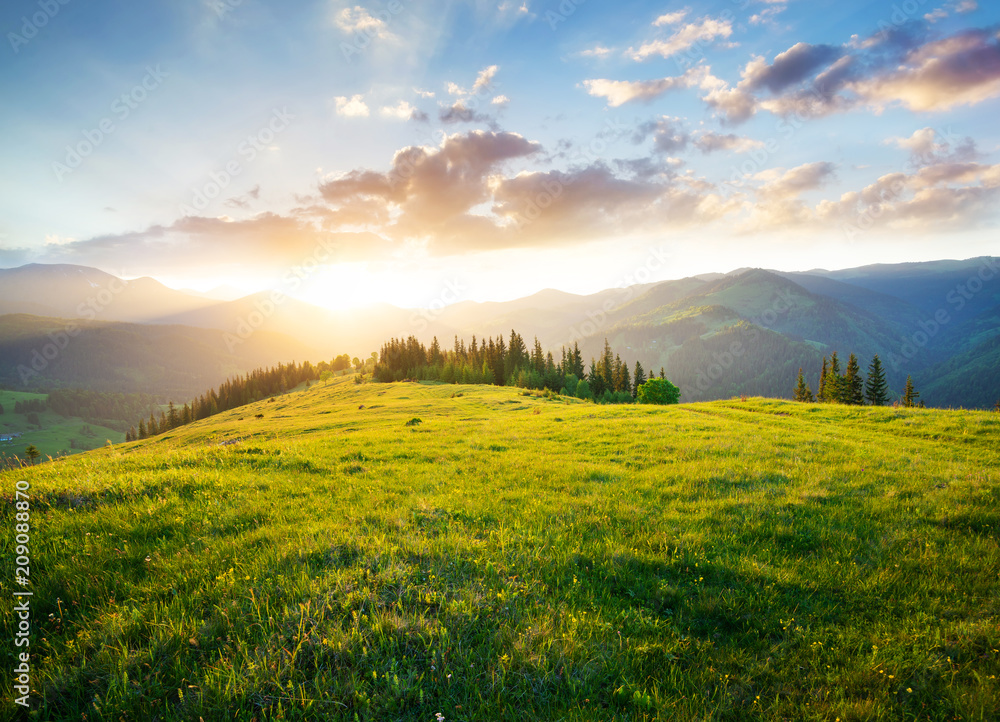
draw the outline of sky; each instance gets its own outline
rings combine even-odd
[[[0,94],[0,268],[36,262],[85,264],[128,278],[151,276],[173,287],[206,290],[223,284],[245,292],[272,287],[336,309],[383,302],[409,307],[516,298],[550,287],[576,293],[745,267],[803,270],[996,254],[1000,185],[1000,4],[968,0],[887,2],[740,0],[696,3],[580,0],[392,0],[381,2],[226,0],[9,0],[0,10]]]

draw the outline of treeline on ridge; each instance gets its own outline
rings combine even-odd
[[[125,431],[132,419],[147,413],[158,406],[159,402],[152,394],[133,394],[100,392],[81,389],[54,389],[43,399],[15,400],[13,413],[29,415],[29,423],[39,424],[37,414],[50,411],[65,417],[79,417],[87,421],[118,430]],[[0,416],[4,413],[3,405],[0,405]]]
[[[374,366],[374,360],[362,361],[345,354],[334,357],[332,364],[324,361],[315,365],[308,361],[299,364],[292,362],[265,369],[259,368],[242,376],[227,380],[216,389],[211,389],[179,408],[171,401],[166,411],[160,411],[158,415],[153,413],[130,428],[126,434],[126,441],[144,439],[219,413],[255,402],[267,397],[284,393],[300,384],[329,378],[331,374],[348,370],[353,364],[357,370]]]
[[[606,338],[601,356],[590,360],[590,372],[586,371],[578,342],[572,348],[562,347],[558,362],[551,351],[544,351],[536,336],[530,350],[521,335],[512,329],[508,342],[501,336],[479,340],[474,335],[469,344],[455,336],[453,349],[442,349],[435,336],[429,348],[412,335],[405,339],[392,339],[383,345],[374,373],[375,379],[381,383],[408,380],[435,380],[447,383],[484,384],[550,391],[602,403],[632,403],[639,397],[639,389],[647,380],[646,371],[637,360],[631,373],[628,364],[612,351]],[[666,381],[664,369],[660,368],[659,379]]]
[[[805,380],[802,368],[800,367],[793,397],[796,402],[812,402],[837,403],[849,405],[863,405],[867,403],[874,406],[886,406],[894,396],[889,388],[879,355],[875,354],[868,368],[867,377],[862,375],[859,363],[854,353],[850,354],[845,371],[842,373],[837,352],[833,352],[829,360],[824,355],[821,369],[817,394],[813,394],[812,390]],[[924,407],[924,401],[916,402],[920,395],[915,388],[911,376],[908,375],[904,391],[899,400],[904,407]]]

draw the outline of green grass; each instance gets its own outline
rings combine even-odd
[[[11,499],[17,478],[31,482],[34,718],[105,720],[292,719],[451,720],[990,720],[1000,715],[1000,563],[997,485],[1000,463],[1000,415],[992,413],[852,408],[752,399],[664,407],[608,406],[522,395],[517,389],[419,384],[357,385],[346,379],[219,415],[152,440],[89,452],[0,477],[5,529],[13,525]],[[2,577],[3,639],[12,639],[10,564]],[[4,713],[11,712],[11,673],[1,682]]]
[[[107,440],[117,443],[124,442],[125,433],[90,422],[78,417],[67,417],[48,411],[38,412],[41,429],[29,424],[27,414],[14,414],[15,401],[46,400],[47,394],[0,390],[0,403],[4,408],[4,414],[0,416],[0,434],[22,432],[22,437],[9,442],[0,442],[0,463],[7,457],[19,456],[23,459],[25,447],[31,444],[35,445],[44,457],[71,454],[104,446]]]

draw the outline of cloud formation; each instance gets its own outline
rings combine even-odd
[[[958,137],[953,135],[948,127],[942,133],[929,126],[914,132],[909,138],[891,138],[886,141],[910,152],[910,164],[916,167],[946,163],[966,162],[979,159],[975,141],[969,137]]]
[[[384,20],[375,17],[364,7],[358,5],[351,8],[344,8],[336,16],[335,20],[337,27],[346,33],[352,34],[362,33],[370,37],[375,37],[382,40],[395,40],[396,36],[389,31],[387,24]]]
[[[367,117],[369,114],[369,109],[362,95],[357,94],[349,98],[345,96],[339,96],[334,98],[336,113],[346,117]]]
[[[635,61],[643,61],[655,55],[666,58],[700,44],[706,45],[716,40],[729,38],[732,34],[732,22],[726,18],[717,19],[704,17],[696,21],[680,27],[667,38],[654,40],[643,44],[637,49],[629,49],[628,53]],[[672,25],[678,22],[684,16],[677,13],[672,13],[660,17],[653,24],[658,26]]]
[[[393,119],[406,120],[414,119],[418,117],[419,111],[411,105],[406,100],[400,100],[395,106],[383,106],[380,110],[380,114],[384,117]]]
[[[961,106],[972,106],[1000,97],[1000,36],[995,29],[968,29],[943,37],[931,37],[932,20],[914,20],[889,26],[863,40],[855,36],[843,45],[795,43],[770,60],[756,55],[740,70],[740,79],[734,83],[714,75],[704,62],[679,75],[647,80],[589,79],[582,84],[591,96],[606,98],[610,108],[633,102],[652,102],[669,91],[696,87],[703,91],[701,98],[716,113],[722,125],[741,125],[763,109],[777,115],[810,118],[863,109],[879,112],[896,105],[917,113],[946,111]],[[676,28],[669,37],[644,44],[637,50],[628,51],[636,61],[656,55],[668,57],[696,45],[730,37],[732,30],[729,20],[705,18],[679,27],[684,14],[680,11],[661,16],[656,24]],[[973,6],[961,5],[965,12]]]
[[[672,90],[692,87],[702,81],[705,71],[701,68],[693,68],[686,71],[683,75],[643,81],[623,81],[604,79],[589,79],[583,81],[583,86],[591,96],[606,98],[609,107],[617,107],[633,101],[650,102]]]

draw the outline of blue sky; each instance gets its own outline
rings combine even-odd
[[[999,7],[969,0],[889,2],[719,2],[707,3],[478,1],[292,2],[193,0],[148,3],[14,0],[0,9],[0,90],[7,102],[0,123],[0,266],[65,261],[202,289],[226,282],[248,291],[278,284],[291,268],[310,266],[304,298],[337,307],[378,300],[426,306],[457,280],[472,300],[501,300],[552,287],[583,293],[623,284],[653,257],[661,259],[651,280],[750,266],[800,270],[996,253],[1000,92]]]

